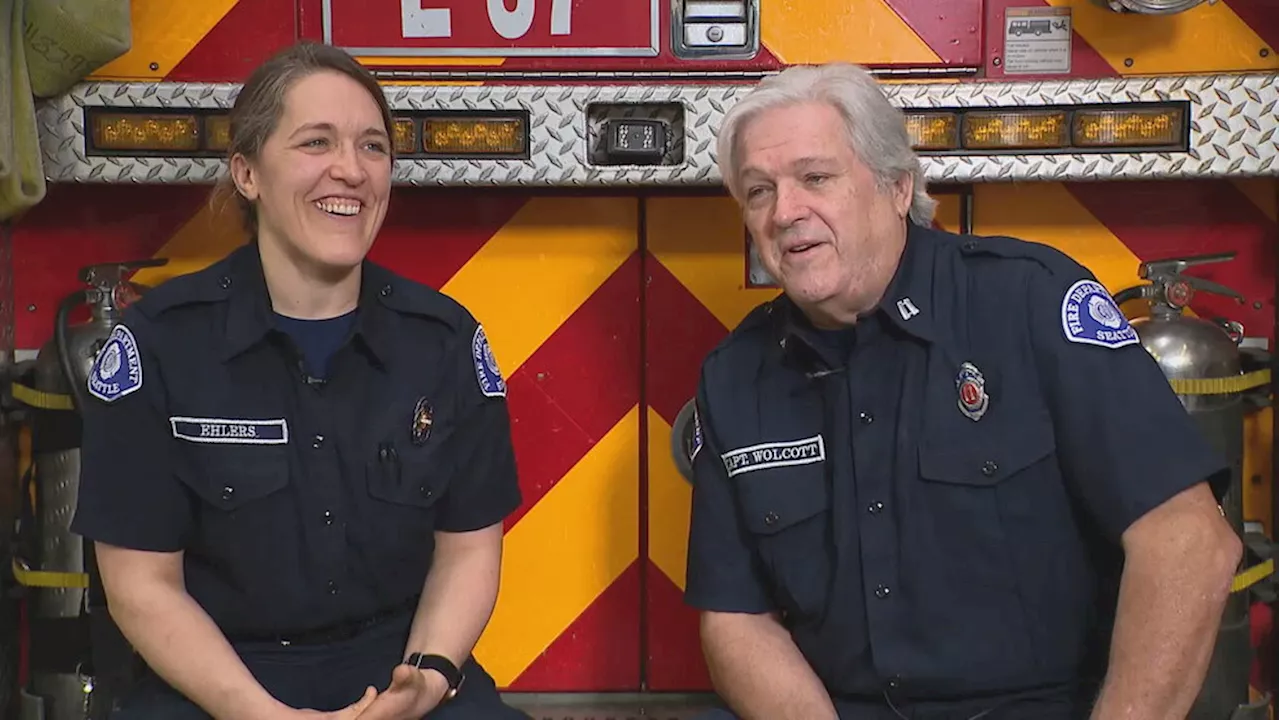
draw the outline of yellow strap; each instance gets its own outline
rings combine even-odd
[[[1233,580],[1231,589],[1233,593],[1242,591],[1261,581],[1272,574],[1274,570],[1274,559],[1269,559],[1264,562],[1240,573]]]
[[[74,410],[73,398],[68,395],[40,391],[17,382],[12,382],[11,391],[14,398],[20,402],[31,407],[48,410]]]
[[[31,571],[24,562],[15,557],[12,561],[12,571],[18,583],[26,587],[53,588],[88,588],[88,575],[84,573],[58,572],[48,571]]]
[[[1241,375],[1221,378],[1190,378],[1170,379],[1169,381],[1175,392],[1182,395],[1210,395],[1235,393],[1270,383],[1271,379],[1271,372],[1268,368]]]

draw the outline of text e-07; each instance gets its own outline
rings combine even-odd
[[[514,9],[508,10],[504,0],[484,0],[487,6],[488,16],[494,31],[504,38],[511,40],[522,38],[532,26],[535,8],[549,6],[551,14],[551,35],[570,35],[572,0],[516,0]],[[401,0],[402,20],[402,33],[404,38],[452,38],[451,10],[447,8],[427,8],[422,6],[429,0]]]

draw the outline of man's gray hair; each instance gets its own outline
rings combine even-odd
[[[854,154],[870,169],[882,189],[886,189],[905,174],[912,176],[914,190],[909,215],[915,224],[928,226],[933,219],[936,202],[927,192],[922,169],[907,132],[903,113],[889,102],[875,79],[864,68],[844,62],[817,66],[793,66],[774,76],[767,78],[730,109],[718,132],[717,159],[724,183],[732,195],[741,202],[742,198],[737,175],[739,164],[739,136],[748,121],[767,109],[811,102],[827,103],[839,112],[843,118]]]

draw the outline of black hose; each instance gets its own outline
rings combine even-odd
[[[55,322],[54,337],[56,350],[75,408],[80,412],[88,403],[87,393],[82,382],[78,381],[74,364],[69,352],[67,335],[69,315],[74,308],[86,304],[88,297],[87,290],[79,290],[64,298],[58,306]]]
[[[1134,286],[1120,291],[1113,296],[1113,299],[1117,305],[1122,305],[1126,302],[1131,300],[1140,299],[1143,294],[1143,286]]]

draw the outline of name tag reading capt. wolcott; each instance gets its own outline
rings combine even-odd
[[[734,450],[722,454],[722,460],[730,477],[748,472],[772,468],[819,463],[825,461],[825,449],[822,436],[818,435],[810,438],[792,441],[764,443]]]
[[[288,440],[287,424],[285,418],[264,420],[185,417],[169,417],[174,437],[192,442],[220,444],[287,444]]]

